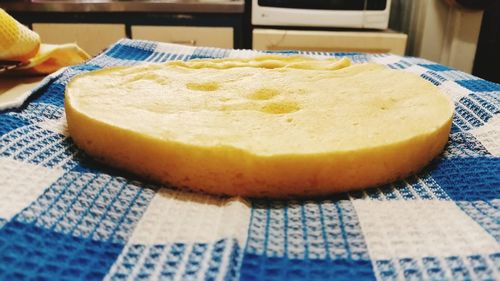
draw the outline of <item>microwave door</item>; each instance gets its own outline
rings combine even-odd
[[[310,27],[345,28],[360,28],[387,29],[388,23],[391,0],[252,0],[252,12],[251,17],[253,26],[276,26],[287,27],[291,26]]]
[[[365,10],[367,0],[258,0],[258,5],[262,7],[268,7],[283,8],[296,9],[319,10]]]
[[[388,0],[258,0],[258,6],[265,7],[285,8],[294,9],[316,10],[345,11],[351,10],[352,11],[358,11],[362,10],[371,11],[385,11],[388,5]]]

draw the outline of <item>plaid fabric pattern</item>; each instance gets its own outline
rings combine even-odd
[[[21,107],[0,113],[0,280],[336,280],[500,280],[500,85],[492,83],[423,59],[385,54],[333,53],[284,51],[276,53],[318,56],[350,57],[354,63],[375,62],[391,68],[415,73],[445,91],[455,103],[456,108],[450,140],[443,155],[420,173],[390,185],[313,200],[271,200],[215,197],[142,182],[122,172],[98,164],[76,148],[67,132],[63,105],[64,87],[74,75],[106,67],[202,58],[252,57],[256,51],[192,47],[124,39],[113,45],[105,52],[84,64],[71,67],[46,79]]]

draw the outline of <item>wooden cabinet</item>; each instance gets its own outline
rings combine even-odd
[[[233,48],[233,27],[209,27],[187,26],[146,26],[134,25],[131,27],[132,39],[141,39],[182,44],[196,46],[201,46],[225,48]]]
[[[326,31],[292,30],[261,29],[253,29],[253,48],[260,50],[294,50],[317,51],[340,52],[358,52],[381,53],[389,52],[396,54],[403,55],[405,51],[407,38],[406,34],[392,32],[360,31]]]
[[[125,28],[125,24],[96,24],[86,23],[82,24],[66,23],[33,23],[32,26],[34,31],[40,35],[43,43],[62,44],[75,42],[83,49],[91,55],[96,55],[106,48],[120,39],[126,37]]]

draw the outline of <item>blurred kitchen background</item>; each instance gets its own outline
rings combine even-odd
[[[0,0],[0,6],[22,23],[39,33],[44,43],[63,43],[74,42],[94,56],[119,39],[125,37],[200,46],[209,46],[227,48],[251,48],[265,50],[293,49],[315,51],[352,52],[385,52],[425,58],[492,81],[500,82],[499,60],[500,46],[500,0],[287,0]]]

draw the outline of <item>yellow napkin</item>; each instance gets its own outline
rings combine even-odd
[[[63,67],[82,63],[91,57],[75,44],[54,45],[50,44],[41,44],[40,36],[15,20],[2,9],[0,9],[0,60],[5,60],[20,61],[24,62],[24,66],[13,71],[18,74],[48,74],[54,72]]]
[[[3,9],[0,9],[0,60],[18,60],[23,61],[37,54],[41,42],[39,35],[18,22],[4,11]]]
[[[63,67],[82,63],[91,57],[88,54],[74,43],[59,45],[47,44],[41,44],[37,55],[27,61],[28,64],[13,71],[16,73],[37,74],[49,74]]]

